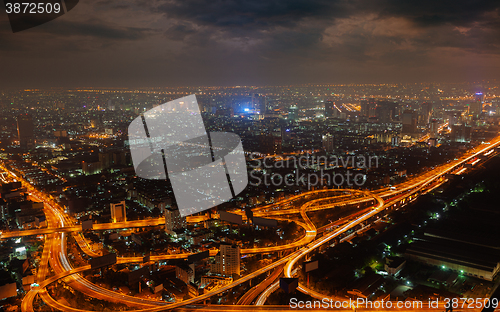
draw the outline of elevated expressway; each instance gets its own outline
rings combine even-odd
[[[301,239],[288,245],[257,248],[243,249],[241,253],[266,253],[303,247],[269,265],[247,275],[230,284],[208,293],[179,303],[167,304],[161,302],[141,299],[116,293],[92,284],[76,274],[89,269],[91,267],[72,268],[67,262],[63,231],[67,230],[81,231],[80,227],[76,226],[62,211],[59,207],[54,207],[54,202],[47,197],[42,196],[32,187],[26,183],[33,196],[45,203],[46,209],[52,216],[47,218],[50,230],[55,230],[47,235],[42,256],[41,264],[37,273],[37,281],[40,286],[33,289],[25,296],[22,306],[22,311],[33,311],[32,303],[37,294],[48,304],[56,309],[66,311],[82,311],[79,309],[63,306],[48,295],[45,287],[59,279],[64,278],[71,283],[72,288],[76,283],[83,293],[90,294],[94,297],[116,302],[116,300],[130,305],[143,307],[141,311],[159,311],[193,304],[230,289],[278,266],[284,266],[285,276],[291,276],[292,269],[299,259],[316,248],[347,231],[358,224],[370,218],[391,205],[408,198],[411,199],[444,183],[443,176],[447,173],[475,157],[499,145],[500,141],[497,137],[485,146],[483,145],[471,151],[465,156],[436,168],[397,186],[396,190],[388,188],[377,190],[372,193],[355,190],[319,190],[301,194],[274,204],[255,209],[255,215],[264,215],[269,216],[276,212],[276,216],[282,214],[276,207],[287,210],[286,214],[300,213],[304,222],[299,224],[305,229],[306,233]],[[307,216],[307,211],[331,208],[343,204],[354,204],[368,201],[376,202],[375,207],[342,225],[319,239],[315,239],[317,230]],[[297,200],[307,200],[307,196],[322,194],[329,196],[328,192],[339,193],[347,195],[364,193],[364,197],[338,201],[334,197],[320,198],[308,201],[298,209],[289,204]],[[74,233],[75,237],[82,250],[93,257],[93,253],[80,233]],[[153,256],[151,260],[156,261],[164,259],[185,258],[189,254],[173,254],[175,255]],[[142,261],[142,257],[133,257],[129,258],[119,258],[118,263],[137,263]],[[55,275],[46,279],[48,271],[48,262],[53,267]],[[298,289],[315,297],[313,292],[302,285]],[[144,220],[152,223],[161,221],[154,220]],[[320,204],[334,199],[335,202]],[[131,227],[123,223],[122,227]],[[210,254],[216,254],[215,250]]]

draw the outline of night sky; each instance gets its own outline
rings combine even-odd
[[[396,83],[419,82],[455,82],[500,79],[500,1],[433,1],[429,0],[337,1],[293,0],[286,1],[266,0],[216,0],[212,1],[184,0],[159,1],[155,0],[82,0],[75,8],[63,16],[49,23],[18,33],[12,33],[3,5],[0,15],[0,88],[75,87],[129,87],[243,85],[280,85],[314,83]]]

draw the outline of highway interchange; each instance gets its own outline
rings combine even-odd
[[[0,170],[6,174],[7,179],[21,181],[33,200],[43,202],[48,228],[1,233],[1,239],[31,235],[45,235],[45,241],[40,263],[36,276],[38,287],[34,287],[27,293],[22,302],[21,311],[34,311],[33,303],[37,295],[52,308],[63,311],[83,311],[76,307],[69,307],[51,297],[46,287],[62,279],[76,290],[94,298],[124,304],[139,311],[162,311],[176,308],[183,311],[209,308],[215,310],[289,310],[289,306],[254,306],[252,302],[261,305],[273,291],[277,289],[277,282],[282,273],[286,277],[292,277],[299,262],[314,250],[354,228],[361,223],[373,218],[386,209],[413,200],[420,195],[429,192],[446,182],[446,174],[464,170],[464,164],[472,161],[500,145],[500,136],[490,141],[469,151],[462,157],[441,165],[421,175],[413,177],[394,187],[380,189],[372,192],[361,190],[335,189],[310,191],[275,203],[254,209],[254,215],[277,219],[290,215],[299,215],[302,220],[295,222],[304,229],[305,234],[288,245],[241,249],[243,254],[285,252],[285,255],[274,262],[244,276],[229,284],[199,296],[176,303],[169,303],[130,296],[103,288],[86,280],[80,273],[90,270],[90,265],[73,268],[67,259],[66,235],[72,235],[84,253],[92,257],[98,256],[91,248],[81,232],[81,225],[76,225],[74,220],[67,215],[59,204],[50,196],[39,191],[0,164]],[[252,288],[242,297],[236,306],[207,306],[199,303],[215,295],[223,293],[271,270],[271,275],[262,282]],[[366,203],[369,207],[318,229],[308,217],[307,212],[360,203]],[[164,218],[116,223],[94,224],[94,230],[114,229],[164,225]],[[188,254],[151,255],[151,261],[187,258]],[[320,300],[327,297],[300,284],[298,290]],[[142,257],[118,257],[118,263],[142,263]],[[298,200],[306,201],[299,207],[293,204]],[[190,221],[202,221],[203,217],[196,216]],[[211,250],[211,256],[216,254],[218,250]],[[49,277],[51,267],[54,274]]]

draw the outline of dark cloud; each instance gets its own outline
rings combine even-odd
[[[148,36],[153,30],[149,28],[129,27],[120,27],[95,19],[91,19],[83,22],[75,22],[67,20],[59,20],[40,26],[42,27],[35,28],[37,32],[49,33],[49,34],[61,36],[88,36],[101,39],[118,40],[141,40]]]
[[[482,0],[444,0],[440,1],[426,0],[421,0],[417,1],[411,0],[407,1],[393,0],[388,0],[380,14],[384,16],[399,16],[408,18],[422,26],[434,26],[449,23],[455,25],[465,26],[478,21],[484,17],[485,13],[499,10],[500,6],[500,1]]]
[[[198,1],[192,0],[125,0],[118,2],[106,0],[85,0],[63,17],[25,32],[13,34],[0,13],[0,58],[9,60],[9,75],[1,75],[2,82],[24,84],[28,79],[59,84],[114,85],[138,86],[178,84],[276,84],[322,82],[380,82],[433,81],[435,76],[441,79],[466,79],[472,65],[482,67],[479,71],[490,77],[497,76],[500,69],[500,1],[456,1],[344,0],[257,0],[253,1],[231,0]],[[66,50],[66,67],[51,68],[53,55]],[[40,59],[48,62],[33,61]]]
[[[278,26],[294,26],[300,21],[306,18],[311,17],[333,18],[334,17],[345,16],[347,3],[343,1],[320,1],[298,0],[283,1],[279,0],[258,0],[254,1],[236,0],[223,0],[207,1],[188,0],[184,1],[168,1],[159,5],[155,8],[160,12],[162,12],[169,18],[185,20],[193,22],[197,24],[214,26],[219,27],[250,27],[254,29],[267,29]]]

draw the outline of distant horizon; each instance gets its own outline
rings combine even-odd
[[[434,84],[443,85],[470,85],[500,83],[500,78],[498,79],[493,79],[477,81],[438,82],[440,81],[424,82],[403,82],[391,83],[387,82],[371,83],[304,83],[290,84],[244,85],[182,85],[160,86],[78,86],[71,86],[67,87],[61,86],[33,87],[14,87],[4,88],[0,87],[0,91],[12,90],[19,91],[29,91],[46,90],[57,91],[57,89],[64,90],[68,90],[95,89],[110,89],[117,90],[122,89],[126,90],[149,89],[189,88],[255,88],[278,87],[331,87],[354,86],[359,86],[406,85],[430,85]]]

